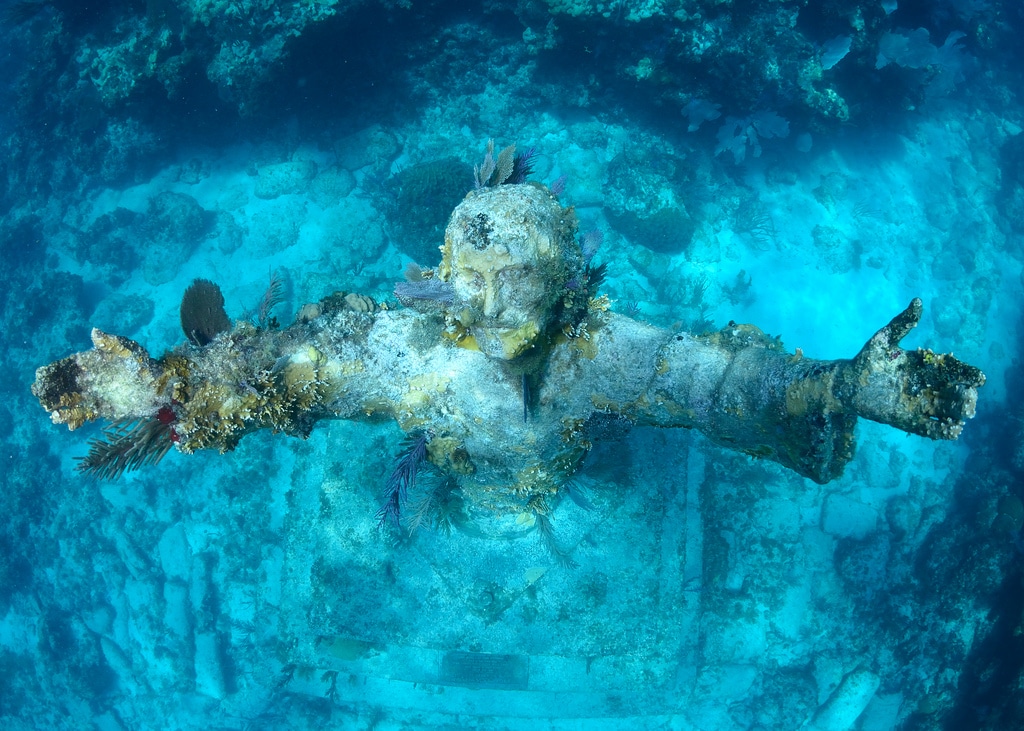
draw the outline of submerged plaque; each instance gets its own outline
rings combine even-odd
[[[527,690],[529,678],[529,657],[522,655],[482,653],[459,651],[451,651],[444,654],[441,662],[440,683],[482,689]]]

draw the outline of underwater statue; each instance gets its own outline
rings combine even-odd
[[[789,352],[754,326],[731,323],[717,332],[699,335],[662,329],[610,311],[608,299],[597,292],[602,270],[593,266],[578,241],[576,215],[541,184],[486,185],[469,193],[450,215],[438,268],[418,271],[395,290],[404,307],[382,308],[366,296],[339,293],[303,308],[293,324],[281,329],[243,319],[231,325],[223,311],[223,298],[211,282],[181,313],[188,341],[156,359],[133,340],[92,330],[93,348],[38,369],[33,391],[54,422],[74,429],[97,418],[113,422],[82,461],[82,470],[108,478],[158,460],[173,446],[186,454],[202,449],[232,450],[246,434],[265,428],[305,437],[320,419],[392,418],[409,437],[399,468],[389,485],[381,519],[397,519],[419,462],[444,475],[471,517],[527,512],[543,518],[600,436],[631,425],[694,428],[716,443],[782,465],[821,484],[838,477],[854,452],[854,425],[859,416],[933,439],[956,439],[973,412],[983,373],[948,354],[902,349],[899,343],[920,320],[922,305],[918,298],[877,332],[853,359],[822,361]]]

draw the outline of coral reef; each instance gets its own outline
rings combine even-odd
[[[698,224],[691,213],[680,184],[681,172],[677,169],[681,166],[668,151],[661,158],[633,150],[625,150],[608,163],[608,187],[604,200],[604,208],[610,224],[623,235],[655,252],[672,254],[688,251]]]
[[[415,261],[428,265],[436,264],[438,242],[442,237],[445,224],[452,209],[473,185],[473,173],[469,165],[453,157],[422,162],[404,169],[389,178],[383,186],[382,206],[386,216],[389,236],[401,250]]]
[[[782,134],[782,120],[808,134],[911,109],[924,98],[951,93],[971,71],[970,51],[992,46],[1005,30],[1000,24],[981,22],[990,12],[979,6],[961,6],[956,30],[912,10],[890,15],[881,5],[864,9],[846,0],[831,0],[820,5],[752,8],[729,1],[622,3],[559,2],[525,4],[509,10],[520,30],[510,33],[498,7],[489,8],[477,25],[448,25],[442,2],[416,3],[424,35],[394,41],[420,70],[421,83],[408,85],[412,95],[430,95],[459,78],[459,91],[478,91],[495,82],[487,65],[518,88],[531,88],[554,106],[639,105],[649,110],[676,110],[687,117],[693,135],[718,134],[719,149],[743,160],[749,147],[756,155],[765,139]],[[292,94],[296,80],[311,86],[299,94],[313,109],[338,90],[338,74],[358,89],[364,69],[382,74],[377,86],[400,83],[400,75],[390,73],[388,51],[361,42],[366,29],[399,24],[409,9],[402,3],[302,2],[279,8],[272,3],[236,0],[216,2],[154,0],[146,3],[110,3],[90,14],[67,2],[19,3],[12,10],[20,24],[14,34],[32,51],[31,74],[18,79],[17,111],[31,128],[57,128],[70,165],[55,166],[37,155],[55,140],[41,133],[19,147],[10,144],[16,163],[9,170],[22,180],[10,189],[19,200],[45,185],[71,186],[84,174],[114,181],[137,175],[176,139],[204,140],[210,130],[188,123],[199,108],[231,120],[220,127],[227,135],[238,120],[287,113],[267,101]],[[394,134],[378,127],[360,143],[354,138],[338,140],[339,163],[351,171],[370,163],[382,169],[398,155]],[[323,64],[325,38],[339,38],[353,50],[339,67]],[[547,77],[572,68],[588,69],[576,82],[550,83]],[[497,111],[492,119],[509,135],[518,121]],[[146,102],[159,102],[166,113],[146,117]],[[488,59],[489,65],[469,60],[470,51]],[[309,177],[309,169],[294,169],[300,180]]]

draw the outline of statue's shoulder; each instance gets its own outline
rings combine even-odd
[[[423,355],[433,351],[441,352],[450,349],[453,344],[450,338],[445,338],[445,325],[443,317],[421,313],[409,308],[380,310],[375,314],[370,337],[379,343],[391,343],[395,348],[412,349]]]
[[[656,351],[671,335],[671,331],[613,312],[606,312],[596,327],[591,326],[590,338],[596,341],[599,354],[617,357],[633,352],[637,354]]]
[[[560,338],[552,353],[554,360],[561,364],[555,367],[564,367],[570,363],[588,373],[616,370],[625,362],[641,364],[653,362],[667,340],[673,336],[671,332],[616,313],[606,312],[598,322],[591,321],[571,332],[566,332],[564,339]]]

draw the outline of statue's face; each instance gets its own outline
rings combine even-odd
[[[514,254],[503,244],[494,244],[479,250],[463,246],[452,252],[452,277],[457,301],[461,307],[460,318],[474,336],[481,350],[488,355],[504,359],[515,358],[530,349],[538,336],[550,323],[558,293],[558,283],[551,279],[550,269],[536,251],[523,251],[521,246]]]
[[[506,185],[471,193],[454,211],[446,231],[443,260],[440,269],[442,278],[452,284],[455,292],[455,302],[450,310],[462,326],[472,334],[481,351],[492,357],[510,360],[524,354],[537,345],[538,338],[551,326],[560,300],[564,297],[569,271],[580,268],[573,213],[562,208],[546,188],[530,185]]]

